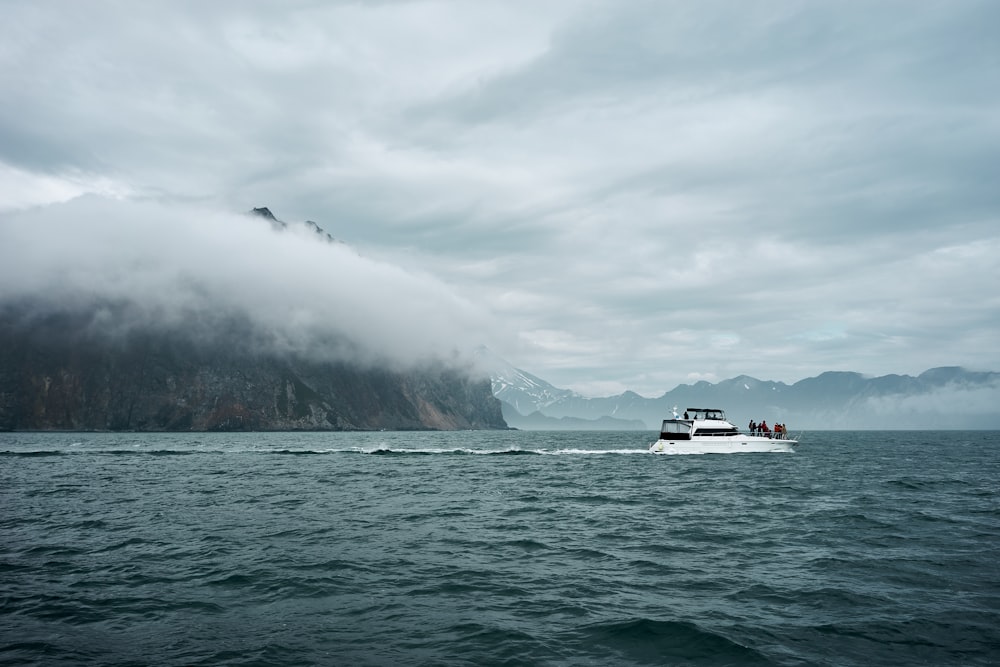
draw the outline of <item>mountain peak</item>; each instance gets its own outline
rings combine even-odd
[[[251,215],[260,217],[270,222],[272,228],[279,231],[287,228],[287,224],[281,220],[277,219],[268,207],[264,206],[259,208],[255,207],[248,213]]]
[[[276,217],[273,214],[268,207],[254,207],[250,212],[251,214],[259,216],[272,221],[277,221]]]
[[[328,233],[321,227],[315,222],[311,220],[306,220],[304,224],[315,233],[320,236],[324,238],[327,242],[335,242],[336,240],[332,235]]]
[[[251,208],[250,215],[257,216],[269,221],[274,229],[280,231],[288,229],[288,224],[277,218],[267,206]],[[339,241],[328,233],[317,223],[311,220],[307,220],[301,224],[331,244]]]

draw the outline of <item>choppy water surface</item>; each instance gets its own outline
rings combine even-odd
[[[466,432],[462,433],[267,434],[0,434],[0,664],[533,665],[990,665],[1000,663],[1000,432],[807,432],[797,453],[658,457],[645,453],[649,433]]]

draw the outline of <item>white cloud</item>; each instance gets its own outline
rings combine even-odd
[[[11,211],[59,202],[64,202],[88,193],[95,193],[110,197],[121,198],[128,196],[127,189],[108,178],[88,176],[71,172],[59,175],[41,174],[18,168],[0,162],[0,182],[5,186],[0,192],[0,211]]]

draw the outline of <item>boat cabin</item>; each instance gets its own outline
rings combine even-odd
[[[662,422],[660,440],[690,440],[693,435],[702,436],[720,436],[738,434],[738,429],[727,421],[723,410],[715,409],[687,408],[684,413],[684,418],[667,419]],[[718,424],[697,423],[697,422],[707,422],[722,422]]]

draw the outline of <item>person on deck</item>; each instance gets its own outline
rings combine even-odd
[[[750,434],[753,435],[756,431],[756,426],[755,422],[751,419],[749,423],[748,429]]]

